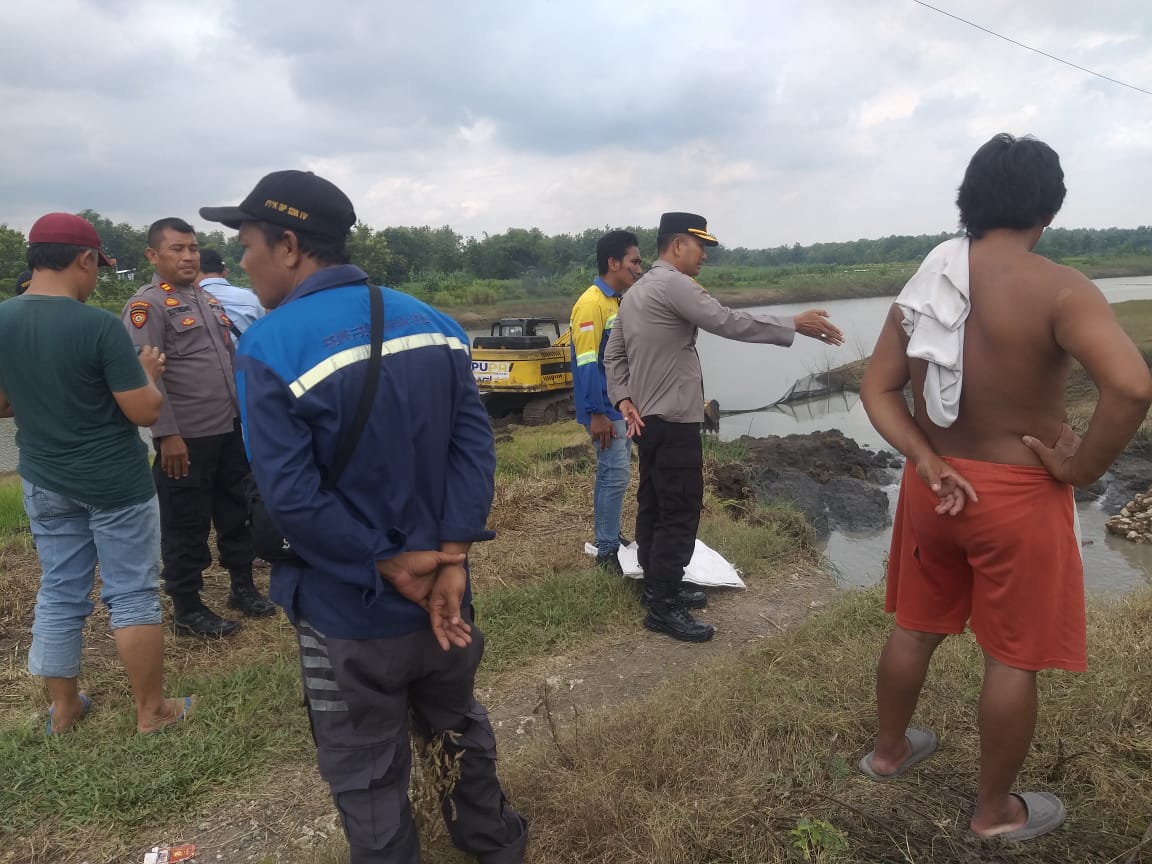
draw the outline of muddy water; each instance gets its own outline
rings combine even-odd
[[[1135,544],[1106,533],[1105,522],[1108,517],[1098,502],[1082,502],[1077,505],[1082,534],[1086,584],[1089,591],[1119,593],[1152,582],[1152,546]],[[827,539],[824,550],[828,561],[843,584],[851,586],[872,585],[882,577],[891,531],[885,529],[871,532],[851,532],[833,531]],[[827,405],[819,409],[813,404],[793,407],[823,419],[807,418],[800,424],[805,432],[823,428],[837,428],[867,449],[892,451],[872,428],[857,397],[848,411],[838,412]],[[894,514],[898,486],[894,483],[884,489],[889,496],[890,513]],[[722,435],[730,434],[722,422]],[[775,431],[757,434],[782,434]],[[1152,466],[1148,473],[1152,479]],[[826,403],[834,400],[817,400]]]

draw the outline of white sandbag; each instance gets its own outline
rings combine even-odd
[[[685,570],[684,581],[703,587],[719,587],[742,588],[746,587],[737,569],[717,552],[696,538],[692,558]],[[631,578],[642,579],[643,571],[638,562],[638,545],[634,542],[626,546],[621,546],[618,551],[618,558],[625,575]],[[594,544],[586,543],[584,549],[587,555],[594,556],[598,553]]]

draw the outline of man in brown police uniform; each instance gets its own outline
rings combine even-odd
[[[168,359],[166,378],[159,386],[165,397],[159,419],[151,428],[157,453],[153,468],[161,510],[163,578],[174,605],[176,632],[184,635],[225,636],[237,630],[237,622],[223,618],[204,605],[200,595],[203,584],[202,572],[212,562],[208,541],[210,527],[215,524],[220,564],[230,572],[231,584],[228,606],[252,618],[273,615],[276,608],[254,588],[252,573],[253,554],[245,489],[250,474],[241,435],[233,368],[234,349],[227,316],[220,302],[196,285],[200,261],[195,230],[182,219],[166,217],[149,227],[147,256],[157,272],[152,282],[139,290],[125,305],[122,318],[136,346],[157,345]]]
[[[707,250],[720,242],[708,232],[705,218],[694,213],[670,212],[662,214],[658,231],[658,260],[626,293],[603,355],[610,401],[625,420],[628,436],[636,442],[639,455],[636,531],[639,562],[644,572],[645,628],[682,641],[705,642],[712,638],[715,628],[698,620],[687,610],[705,605],[704,593],[683,589],[684,569],[691,560],[703,505],[703,460],[699,429],[705,417],[703,375],[695,344],[699,329],[737,341],[790,346],[797,333],[833,345],[843,344],[843,334],[818,308],[787,317],[730,310],[709,294],[695,279],[707,257]]]

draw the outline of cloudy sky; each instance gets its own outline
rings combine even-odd
[[[176,4],[167,0],[12,0],[0,8],[0,222],[24,230],[44,211],[93,208],[116,220],[141,225],[168,214],[196,220],[199,205],[238,202],[264,173],[283,168],[312,169],[343,187],[369,225],[449,225],[467,236],[533,225],[551,234],[607,225],[654,225],[664,209],[702,212],[725,245],[759,247],[952,230],[955,189],[972,152],[997,131],[1037,135],[1060,152],[1070,194],[1056,225],[1129,228],[1152,221],[1152,96],[1118,86],[1003,42],[909,0],[486,0],[381,0],[201,0]],[[1136,0],[934,0],[934,5],[1103,74],[1152,90],[1152,2]]]

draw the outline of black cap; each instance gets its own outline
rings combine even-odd
[[[696,214],[681,212],[669,212],[662,214],[657,235],[662,236],[674,234],[689,234],[698,238],[706,246],[719,246],[719,241],[714,236],[707,232],[707,223],[704,217]]]
[[[32,272],[29,270],[24,270],[19,275],[16,281],[15,294],[18,296],[22,294],[28,289],[32,276]]]
[[[334,238],[345,238],[356,221],[354,209],[348,197],[332,183],[310,172],[287,170],[272,173],[262,178],[238,207],[205,207],[198,210],[203,219],[238,229],[243,221],[266,222],[300,232]]]
[[[200,271],[203,273],[222,273],[225,269],[223,260],[220,254],[216,250],[210,249],[200,249]]]

